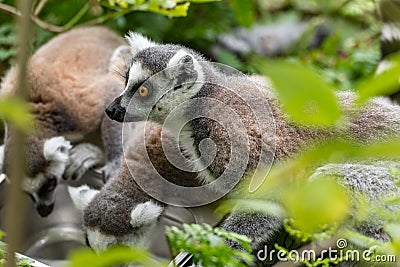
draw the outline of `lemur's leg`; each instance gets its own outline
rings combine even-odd
[[[101,166],[104,162],[104,157],[103,153],[100,148],[92,144],[88,143],[84,143],[74,146],[70,151],[69,156],[68,163],[63,175],[63,180],[80,180],[83,176],[89,169]]]
[[[271,215],[262,214],[254,212],[246,211],[234,210],[223,222],[220,226],[220,228],[246,236],[252,239],[252,248],[256,249],[260,247],[260,245],[270,240],[281,231],[283,224],[281,219],[275,216]],[[240,245],[232,241],[228,240],[228,244],[233,248],[237,249],[241,249]]]
[[[121,158],[123,153],[122,144],[122,124],[111,120],[106,116],[104,116],[101,126],[101,130],[103,142],[105,150],[106,163],[101,169],[103,175],[103,179],[105,182],[118,173],[121,163]]]

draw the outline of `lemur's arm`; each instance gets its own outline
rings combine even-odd
[[[104,183],[112,177],[117,174],[120,168],[121,162],[121,158],[123,153],[122,144],[122,124],[111,120],[106,116],[104,116],[102,121],[101,128],[103,142],[105,149],[105,153],[106,163],[101,169],[103,176]]]
[[[104,111],[106,107],[119,93],[123,88],[123,79],[115,76],[125,72],[126,70],[130,51],[128,46],[122,45],[115,50],[110,60],[108,71],[108,76],[102,78],[94,83],[109,88],[108,95],[104,96],[106,99],[101,111],[103,114],[100,127],[101,137],[104,149],[104,154],[100,154],[97,148],[90,144],[79,145],[73,148],[70,157],[69,163],[66,171],[64,174],[64,179],[78,180],[83,177],[86,171],[95,167],[99,167],[101,162],[106,163],[99,169],[102,173],[104,182],[108,181],[112,177],[117,174],[120,169],[122,152],[122,124],[111,120],[106,115]]]
[[[105,104],[103,113],[104,113],[101,126],[102,138],[103,144],[105,148],[106,163],[102,170],[104,181],[108,181],[112,177],[117,174],[121,164],[121,158],[123,153],[122,142],[122,124],[112,120],[105,114],[105,109],[119,93],[123,90],[124,86],[123,76],[129,67],[128,65],[131,55],[130,47],[126,45],[122,45],[115,50],[110,60],[109,67],[109,75],[119,75],[121,79],[115,79],[116,81],[109,85],[110,87],[110,93],[108,100]]]

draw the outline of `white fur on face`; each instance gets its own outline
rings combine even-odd
[[[44,170],[34,177],[26,177],[23,181],[22,185],[22,189],[27,192],[33,197],[34,197],[37,204],[39,201],[39,197],[37,193],[43,185],[47,180],[47,179],[55,177],[58,180],[60,180],[65,170],[69,155],[69,150],[71,147],[70,143],[63,138],[65,137],[57,137],[49,139],[45,142],[44,147],[43,153],[46,159],[49,163],[49,166]]]
[[[136,206],[131,212],[131,217],[130,224],[134,227],[139,227],[143,225],[146,225],[151,224],[157,221],[158,217],[160,216],[163,211],[163,207],[159,206],[151,200],[144,203],[141,203]]]
[[[68,191],[73,202],[76,208],[82,211],[88,206],[91,201],[99,192],[100,191],[96,190],[90,188],[86,185],[83,185],[79,187],[68,187]]]
[[[143,68],[141,63],[139,62],[134,62],[130,68],[129,71],[129,77],[128,82],[123,92],[121,92],[120,96],[124,95],[124,94],[129,96],[129,90],[131,90],[132,86],[139,81],[142,81],[152,75],[151,74],[150,71],[147,70]],[[121,106],[125,108],[127,108],[131,99],[131,95],[130,97],[123,97],[123,99],[121,99]]]
[[[93,249],[98,253],[105,250],[111,246],[112,245],[117,243],[117,240],[115,236],[107,235],[103,234],[99,231],[96,229],[87,228],[87,237],[90,245],[92,249]]]
[[[67,140],[62,136],[57,136],[59,137],[54,137],[49,139],[44,143],[44,147],[43,152],[45,159],[49,161],[67,162],[68,160],[69,155],[69,151],[72,147],[69,141]]]
[[[34,197],[41,187],[46,181],[47,180],[46,176],[42,173],[39,173],[36,177],[32,178],[26,178],[24,179],[22,184],[22,188],[24,191],[29,193]],[[36,201],[39,199],[35,199]]]
[[[137,54],[139,51],[147,48],[152,47],[156,45],[155,43],[149,40],[149,39],[138,33],[135,33],[130,31],[125,37],[129,44],[131,48],[131,51],[133,56]]]
[[[98,253],[105,250],[110,247],[117,244],[121,244],[126,245],[132,247],[137,247],[148,248],[150,244],[151,238],[151,230],[154,228],[155,224],[151,224],[153,225],[146,226],[139,229],[133,233],[118,237],[111,235],[101,233],[99,230],[92,228],[87,228],[87,236],[91,247],[94,251]]]

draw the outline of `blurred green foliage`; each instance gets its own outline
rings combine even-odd
[[[262,74],[270,78],[274,85],[278,94],[278,97],[286,112],[296,122],[310,126],[334,126],[341,114],[339,108],[334,92],[334,88],[323,79],[319,75],[300,64],[296,62],[270,61],[255,59],[252,63],[257,70]]]
[[[118,265],[131,264],[147,267],[157,267],[166,266],[167,264],[155,259],[150,253],[140,248],[133,248],[122,246],[116,246],[112,247],[105,251],[100,253],[95,253],[92,249],[81,250],[71,253],[69,267],[81,267],[85,266],[98,267],[109,267]]]
[[[224,266],[237,267],[251,266],[255,258],[250,254],[251,250],[250,242],[252,241],[248,237],[231,232],[228,232],[219,228],[213,228],[209,225],[205,224],[191,224],[193,225],[183,224],[183,230],[181,230],[176,227],[168,227],[166,230],[166,234],[172,254],[175,255],[183,251],[193,255],[193,262],[202,266],[213,267],[220,267]],[[238,243],[244,250],[234,250],[226,244],[227,239]]]
[[[8,97],[0,96],[0,118],[4,120],[5,122],[10,123],[14,125],[20,130],[26,133],[30,133],[33,131],[34,123],[34,118],[32,114],[30,114],[28,106],[22,101],[13,97]]]
[[[270,77],[286,111],[294,122],[321,127],[336,126],[342,115],[334,96],[336,90],[355,90],[359,96],[358,103],[363,104],[372,96],[392,93],[397,91],[399,67],[397,58],[393,69],[379,75],[374,74],[379,58],[379,38],[381,23],[378,8],[379,0],[273,0],[269,1],[259,0],[193,1],[176,0],[49,0],[36,17],[50,25],[63,27],[63,31],[78,25],[99,24],[106,25],[124,35],[129,29],[142,33],[157,41],[183,44],[219,61],[247,72],[257,72]],[[225,202],[222,210],[228,211],[234,203],[266,213],[288,218],[285,224],[287,232],[306,241],[313,242],[332,237],[338,229],[337,225],[346,220],[350,203],[348,196],[340,186],[328,177],[308,184],[308,178],[318,164],[362,159],[366,157],[394,159],[399,156],[400,140],[394,139],[390,141],[365,146],[340,139],[326,144],[316,144],[300,155],[273,167],[265,183],[255,194],[245,196],[237,201]],[[284,54],[273,60],[263,58],[254,52],[239,55],[223,47],[216,55],[212,53],[212,47],[217,41],[220,34],[230,32],[239,27],[248,28],[256,24],[268,25],[281,22],[308,20],[308,27],[301,38]],[[167,236],[173,253],[183,250],[193,254],[198,262],[202,261],[207,266],[239,266],[252,260],[251,255],[243,251],[233,251],[223,243],[226,238],[236,240],[245,248],[249,248],[247,238],[203,225],[185,225],[183,230],[172,228],[167,229]],[[157,266],[151,255],[143,250],[122,247],[111,249],[98,255],[91,251],[77,252],[72,256],[72,266],[107,266],[135,261],[148,266]],[[341,236],[360,246],[376,245],[378,252],[400,255],[400,214],[390,214],[390,219],[397,216],[398,220],[386,225],[385,229],[392,238],[390,242],[382,242],[360,235],[353,231],[340,232]],[[0,73],[4,73],[14,58],[16,52],[13,16],[7,13],[0,13]],[[27,125],[26,109],[19,104],[0,99],[0,113],[21,127]],[[36,49],[56,34],[50,28],[36,26],[31,46]],[[317,28],[326,24],[331,30],[330,35],[318,47],[310,47],[310,41]],[[360,217],[371,208],[360,200]],[[284,208],[267,198],[277,198],[284,203]],[[14,0],[0,0],[4,4],[15,6]],[[323,261],[306,264],[320,265],[332,263]],[[400,202],[397,198],[382,201]],[[36,8],[44,1],[36,1]],[[283,252],[288,248],[279,247]]]
[[[4,267],[6,264],[6,258],[7,254],[6,249],[6,245],[5,243],[1,241],[3,236],[4,236],[4,234],[0,229],[0,267]],[[17,267],[31,267],[33,262],[31,259],[23,257],[17,257],[16,259],[16,263]]]

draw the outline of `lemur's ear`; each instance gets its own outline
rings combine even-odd
[[[132,56],[135,56],[139,51],[149,47],[151,47],[157,45],[153,42],[149,40],[149,39],[138,33],[135,33],[130,31],[125,37],[128,42],[130,46]]]
[[[121,45],[123,46],[120,46],[116,49],[115,50],[110,60],[109,68],[109,72],[113,73],[113,72],[117,71],[117,72],[122,74],[126,72],[129,67],[128,65],[132,56],[131,50],[130,46],[126,45]]]
[[[151,200],[144,203],[141,203],[132,209],[131,214],[131,218],[130,222],[133,227],[139,227],[143,225],[147,225],[156,222],[158,218],[161,214],[163,212],[164,208],[158,205],[152,201]]]
[[[68,186],[68,191],[73,202],[75,206],[78,210],[83,211],[88,205],[91,201],[99,192],[100,191],[96,190],[90,188],[86,185],[83,185],[79,187],[74,187]]]
[[[69,157],[69,152],[72,146],[71,145],[69,141],[67,140],[62,136],[57,136],[59,137],[54,137],[49,139],[45,141],[43,149],[43,153],[46,160],[51,161],[63,162],[67,162],[67,161]]]
[[[199,72],[201,68],[197,60],[190,54],[184,50],[183,49],[179,51],[170,59],[170,60],[167,65],[167,68],[174,68],[174,70],[170,72],[166,72],[167,75],[172,76],[167,78],[172,78],[180,76],[183,74],[192,74],[196,72]]]
[[[177,65],[187,68],[194,68],[195,60],[193,56],[184,50],[182,49],[183,50],[179,50],[170,60],[167,65],[167,69],[169,67],[179,66]]]

